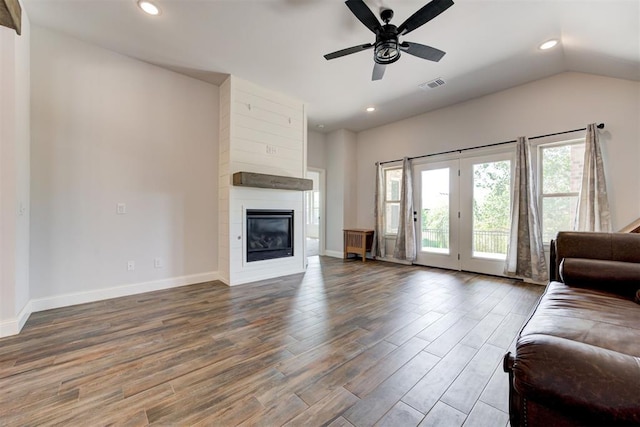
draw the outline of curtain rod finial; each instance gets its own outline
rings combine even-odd
[[[603,129],[605,126],[605,124],[603,123],[601,123],[597,125],[598,130],[599,129]]]

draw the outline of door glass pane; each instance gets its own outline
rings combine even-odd
[[[511,200],[510,183],[511,164],[509,160],[494,162],[482,163],[473,165],[473,212],[472,216],[473,238],[473,245],[472,252],[474,257],[497,259],[505,259],[507,248],[510,224],[510,204]]]
[[[422,203],[421,208],[421,247],[422,251],[449,254],[449,191],[450,185],[449,181],[450,173],[450,168],[443,168],[432,170],[422,171],[421,182],[422,190],[421,199]]]

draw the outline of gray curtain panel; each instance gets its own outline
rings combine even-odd
[[[578,203],[575,229],[579,231],[611,232],[610,213],[605,179],[603,162],[600,148],[598,131],[595,123],[587,125],[583,173],[581,188]]]
[[[386,255],[384,216],[385,212],[384,199],[384,172],[382,166],[379,162],[376,162],[374,201],[374,215],[375,219],[374,236],[371,253],[377,258],[378,257],[384,258]]]
[[[400,205],[400,210],[398,232],[396,240],[396,244],[394,250],[394,258],[401,260],[414,261],[416,257],[416,243],[415,228],[413,218],[413,189],[411,163],[408,157],[403,158],[402,175],[402,183]]]
[[[537,282],[544,282],[548,281],[548,275],[542,238],[542,234],[537,203],[537,197],[536,180],[532,166],[529,142],[525,137],[519,137],[516,144],[516,159],[514,171],[514,181],[513,196],[511,206],[511,228],[504,273],[507,275],[530,279]]]

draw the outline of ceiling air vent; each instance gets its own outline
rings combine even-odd
[[[420,88],[424,90],[434,89],[441,86],[445,85],[446,83],[442,78],[438,78],[431,81],[419,85]]]

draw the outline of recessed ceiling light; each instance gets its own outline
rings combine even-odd
[[[316,127],[320,129],[322,129],[326,126],[323,124],[317,124]]]
[[[556,46],[558,43],[558,41],[554,39],[542,43],[539,47],[539,49],[543,50],[547,50],[552,48]]]
[[[367,107],[366,110],[368,112],[372,112],[376,110],[375,107]]]
[[[160,11],[158,7],[153,3],[147,0],[139,0],[138,2],[138,6],[146,13],[150,15],[159,15]]]

